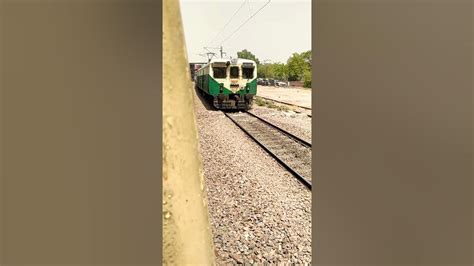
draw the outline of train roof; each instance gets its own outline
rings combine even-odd
[[[255,65],[256,65],[256,62],[252,60],[239,58],[228,59],[224,58],[213,58],[204,66],[206,66],[210,64],[217,63],[225,63],[229,62],[231,64],[235,64],[240,65],[244,63],[251,63]]]
[[[213,59],[209,62],[211,63],[220,62],[227,63],[225,62],[230,62],[232,64],[239,64],[239,65],[243,63],[251,63],[256,64],[255,61],[247,59],[239,58],[233,58],[231,59]]]
[[[230,62],[228,63],[240,65],[244,63],[251,63],[256,66],[256,62],[252,60],[240,58],[231,58],[233,59],[225,58],[213,58],[207,63],[200,66],[202,67],[197,70],[198,71],[203,68],[207,67],[211,64],[216,63],[225,63]]]

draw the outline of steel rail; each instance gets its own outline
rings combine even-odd
[[[286,169],[291,173],[310,190],[312,189],[312,182],[307,180],[299,173],[297,171],[287,164],[274,153],[267,147],[254,136],[249,132],[237,121],[230,115],[228,113],[224,112],[225,115],[233,122],[243,131],[254,141],[260,146],[268,153]],[[275,128],[279,128],[277,127],[275,126]],[[248,115],[248,112],[244,112],[247,113]]]
[[[266,97],[262,96],[257,96],[257,95],[254,97],[261,98],[267,100],[274,101],[279,103],[288,105],[297,107],[302,108],[308,110],[312,110],[312,108],[304,106],[299,105],[286,102],[281,101]]]
[[[262,118],[248,111],[244,112],[247,113],[252,116],[256,118],[270,126],[287,135],[299,142],[303,143],[305,146],[312,147],[312,144],[298,137],[283,129]]]

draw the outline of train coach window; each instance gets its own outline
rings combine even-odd
[[[239,67],[235,66],[234,66],[230,68],[230,78],[239,78]]]
[[[227,74],[226,76],[226,67],[213,67],[213,77],[216,78],[226,78]]]
[[[253,76],[254,68],[243,68],[243,78],[245,79],[249,79],[253,78]]]

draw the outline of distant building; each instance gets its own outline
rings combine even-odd
[[[197,62],[193,63],[190,63],[189,65],[190,67],[191,79],[194,80],[195,74],[196,71],[200,68],[206,64],[207,64],[206,62],[202,62],[196,63]]]

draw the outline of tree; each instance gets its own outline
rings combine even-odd
[[[288,76],[289,80],[301,80],[309,76],[304,74],[307,72],[311,73],[311,51],[307,51],[300,54],[296,53],[295,53],[289,58],[287,62],[288,68]]]
[[[310,69],[311,69],[312,63],[312,53],[310,49],[309,51],[308,51],[301,53],[301,55],[306,63],[307,63]]]
[[[261,64],[263,65],[259,65],[257,69],[257,77],[262,78],[273,78],[274,74],[274,68],[272,64]]]
[[[268,69],[269,69],[268,65],[260,65],[259,67],[258,65],[257,72],[257,77],[260,78],[267,78],[269,76]]]
[[[312,54],[311,50],[310,50],[301,54],[308,67],[307,71],[306,69],[303,76],[304,80],[304,87],[311,88],[312,80],[312,71],[311,73],[312,67]]]
[[[273,77],[280,80],[286,80],[288,77],[288,66],[282,63],[276,63],[278,64],[273,64]]]
[[[307,88],[311,88],[312,79],[312,75],[311,71],[305,71],[303,77],[304,75],[303,81],[304,79],[304,84],[303,86]]]
[[[287,64],[283,63],[261,64],[259,60],[248,50],[244,49],[243,51],[237,52],[238,58],[243,58],[253,60],[258,64],[257,73],[257,77],[262,78],[271,78],[280,80],[297,81],[304,81],[305,87],[311,87],[311,81],[312,55],[311,50],[305,52],[299,53],[295,53],[287,60]]]
[[[238,58],[247,59],[255,61],[257,65],[260,65],[260,62],[256,56],[249,51],[245,49],[237,53],[237,56]]]

